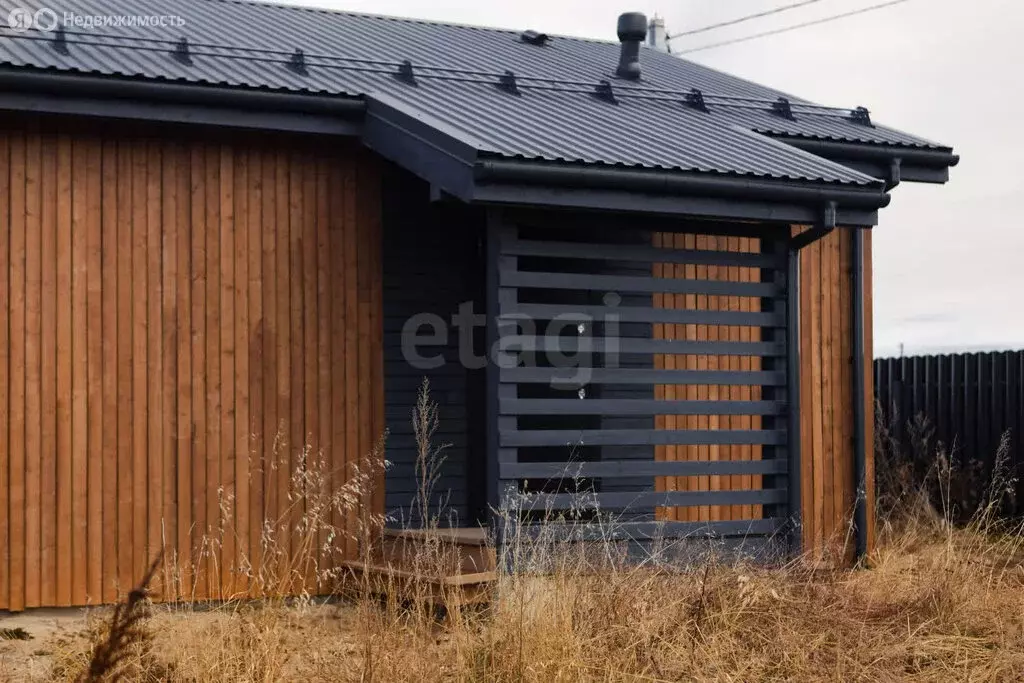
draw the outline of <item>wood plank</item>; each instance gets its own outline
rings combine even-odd
[[[249,151],[243,147],[233,149],[234,181],[233,197],[234,203],[234,242],[235,264],[233,296],[235,301],[234,314],[235,387],[234,392],[235,416],[235,465],[234,538],[237,547],[228,556],[235,567],[233,591],[246,592],[248,588],[247,564],[250,556],[250,418],[249,339],[250,335],[249,308],[249,231]]]
[[[842,442],[842,389],[840,382],[842,375],[840,356],[842,349],[840,341],[839,248],[842,230],[834,230],[825,238],[823,246],[828,257],[823,267],[827,270],[827,279],[824,284],[824,296],[827,302],[828,324],[822,334],[827,335],[826,347],[822,351],[828,359],[827,389],[831,398],[825,397],[825,406],[830,426],[831,440],[830,456],[828,465],[831,469],[831,494],[827,496],[831,507],[831,532],[833,536],[833,552],[838,551],[846,541],[847,527],[842,523],[846,512],[843,508],[842,470],[850,447]],[[825,486],[827,491],[828,475],[826,471],[825,476]]]
[[[841,542],[842,531],[839,522],[841,512],[837,510],[837,491],[835,477],[835,464],[839,457],[836,447],[837,416],[836,393],[837,366],[836,361],[836,340],[834,322],[838,316],[835,294],[836,276],[834,261],[835,237],[839,234],[835,231],[822,240],[822,281],[821,286],[822,308],[822,387],[823,401],[822,406],[824,418],[823,431],[825,459],[824,463],[826,532],[828,536],[826,543],[830,560],[837,542]]]
[[[304,467],[307,443],[304,422],[305,389],[304,358],[303,243],[305,239],[304,210],[304,191],[302,175],[303,157],[300,150],[293,149],[287,157],[289,202],[288,207],[289,234],[287,251],[288,263],[288,292],[289,298],[287,327],[289,332],[288,351],[290,378],[290,398],[287,405],[290,424],[290,461],[289,475],[293,476]],[[291,529],[298,528],[304,515],[307,501],[303,491],[296,491],[293,483],[291,488],[293,495],[298,495],[291,507]],[[289,534],[291,550],[296,562],[300,562],[297,579],[303,575],[305,548],[300,549],[301,538],[296,534]]]
[[[288,153],[281,148],[275,152],[277,194],[276,235],[277,244],[275,253],[276,265],[274,294],[276,298],[275,312],[277,316],[276,342],[277,396],[278,403],[276,413],[280,447],[276,457],[277,469],[278,506],[274,513],[279,525],[286,527],[276,540],[282,550],[290,559],[292,535],[287,531],[291,526],[289,499],[293,462],[291,457],[297,438],[291,431],[291,362],[290,249],[290,210]]]
[[[383,341],[383,242],[381,209],[382,203],[382,168],[379,159],[371,156],[363,150],[364,158],[372,170],[373,178],[372,188],[368,189],[368,212],[372,248],[370,336],[371,346],[371,372],[370,383],[373,396],[373,417],[371,432],[371,448],[383,437],[386,429],[384,376]],[[382,515],[385,510],[385,474],[383,468],[379,468],[373,487],[374,496],[372,507],[374,514]]]
[[[102,142],[98,137],[89,140],[85,183],[86,201],[86,327],[82,330],[86,338],[87,424],[87,466],[87,557],[86,568],[87,600],[91,603],[102,601],[103,507],[103,429],[102,282]]]
[[[208,528],[207,503],[208,418],[207,391],[208,370],[207,361],[207,291],[208,266],[207,239],[212,227],[209,222],[207,204],[209,197],[207,174],[207,154],[203,145],[196,143],[191,148],[190,161],[192,218],[191,255],[191,317],[192,439],[191,514],[192,518],[191,551],[192,581],[186,588],[189,599],[202,599],[208,595],[204,556],[204,538]]]
[[[118,557],[118,359],[118,268],[118,227],[119,221],[117,140],[110,138],[102,142],[101,174],[102,192],[102,257],[101,310],[102,380],[101,432],[102,446],[102,523],[101,586],[100,601],[109,604],[117,601]]]
[[[0,513],[0,568],[0,610],[8,610],[10,605],[10,560],[11,556],[10,537],[9,477],[10,459],[9,443],[10,413],[9,393],[10,387],[9,363],[10,359],[10,330],[11,316],[10,283],[11,262],[10,241],[11,234],[10,209],[0,212],[0,277],[4,286],[0,286]],[[0,129],[0,206],[10,207],[10,133],[5,129]]]
[[[315,251],[317,315],[316,322],[317,413],[319,430],[318,439],[321,450],[322,465],[326,470],[327,485],[332,494],[335,490],[333,472],[333,444],[331,402],[331,370],[330,359],[332,302],[332,289],[330,285],[330,210],[331,192],[329,159],[324,154],[317,154],[315,161],[316,245]],[[328,548],[336,542],[330,536],[328,527],[333,523],[332,510],[328,510],[318,539],[318,548]],[[334,566],[335,558],[329,549],[321,558],[325,566]]]
[[[160,141],[150,139],[145,146],[146,163],[145,214],[146,245],[144,255],[146,270],[138,285],[146,291],[144,315],[146,319],[145,344],[147,361],[145,382],[146,402],[146,462],[147,472],[146,493],[145,544],[142,550],[142,568],[148,566],[162,545],[162,529],[165,517],[163,506],[164,471],[162,434],[164,426],[161,383],[163,379],[162,326],[162,280],[161,273],[162,251],[162,153]]]
[[[23,131],[12,131],[9,151],[10,161],[10,308],[10,387],[9,391],[10,411],[9,446],[9,541],[10,547],[9,570],[9,610],[18,611],[25,609],[26,595],[25,567],[26,445],[26,351],[25,347],[26,303],[26,137]]]
[[[265,458],[267,436],[264,417],[265,395],[264,379],[266,326],[264,315],[263,262],[263,207],[264,203],[263,168],[263,155],[257,148],[249,148],[248,153],[248,258],[249,262],[248,305],[249,326],[244,333],[248,335],[249,379],[250,387],[248,432],[251,436],[248,453],[249,469],[249,554],[250,576],[260,568],[264,512],[264,470],[267,462]]]
[[[131,329],[132,351],[132,510],[133,520],[131,577],[138,575],[146,564],[147,522],[149,468],[148,447],[148,330],[147,245],[149,237],[147,219],[148,175],[146,142],[139,140],[132,148],[132,170],[134,177],[132,185],[132,261],[133,265],[131,294],[132,300],[132,324]],[[122,590],[128,590],[129,583]]]
[[[41,603],[41,524],[42,520],[41,481],[42,458],[41,447],[41,254],[41,238],[42,166],[40,133],[33,127],[26,132],[25,187],[25,420],[25,597],[25,608],[39,607]]]
[[[344,387],[346,426],[344,458],[344,478],[351,476],[353,467],[360,457],[359,426],[363,417],[359,400],[358,385],[359,342],[358,327],[358,229],[356,169],[354,164],[348,163],[345,167],[342,190],[345,198],[343,207],[344,245],[343,251],[344,295],[345,374]],[[345,523],[348,536],[346,540],[346,558],[356,557],[356,521],[354,515],[348,514]]]
[[[118,498],[116,531],[118,547],[117,560],[117,585],[119,593],[126,593],[134,584],[135,570],[133,552],[135,537],[134,523],[135,519],[133,498],[135,487],[133,368],[133,292],[134,288],[133,265],[135,230],[133,149],[137,142],[123,139],[117,142],[117,185],[118,207],[117,264],[117,394],[118,398],[117,421],[117,480]]]
[[[223,524],[221,500],[224,485],[221,436],[223,427],[222,381],[221,370],[222,361],[220,332],[223,319],[221,313],[221,230],[224,208],[221,201],[221,171],[219,146],[211,144],[204,147],[205,166],[206,214],[206,294],[205,298],[207,391],[206,395],[207,427],[207,447],[205,451],[206,477],[205,488],[201,493],[206,505],[206,526],[203,531],[205,544],[203,562],[206,597],[220,599],[220,573],[223,567],[220,543],[223,536]]]
[[[317,265],[317,208],[315,159],[308,149],[301,154],[302,211],[301,270],[303,348],[303,429],[307,446],[305,467],[312,472],[317,466],[321,447],[318,416],[319,395],[318,390],[318,328]],[[308,553],[316,558],[316,562],[307,562],[306,586],[312,590],[318,589],[316,573],[320,557],[319,534],[311,538]],[[310,515],[315,507],[323,504],[326,492],[317,491],[315,495],[318,499],[306,502],[306,514]]]
[[[279,325],[277,315],[277,270],[276,257],[278,233],[277,214],[277,168],[276,153],[269,149],[262,156],[262,196],[263,304],[265,333],[263,337],[264,431],[264,444],[262,469],[264,476],[264,517],[272,527],[276,527],[278,510],[278,482],[280,433],[278,418],[278,371],[279,353],[277,333]]]
[[[189,594],[193,582],[192,543],[194,517],[193,490],[194,461],[195,456],[193,436],[193,370],[192,347],[193,317],[192,279],[195,272],[192,261],[194,229],[203,227],[192,222],[200,211],[193,205],[199,194],[198,179],[194,173],[194,142],[180,148],[178,176],[179,217],[176,244],[177,275],[176,298],[177,318],[176,361],[177,429],[174,444],[176,451],[176,477],[177,531],[175,555],[177,571],[174,595],[180,598]]]
[[[72,489],[72,604],[85,605],[88,597],[87,571],[88,553],[87,543],[88,523],[87,495],[88,479],[88,410],[87,286],[88,214],[88,157],[92,139],[77,137],[73,140],[72,177],[72,253],[71,326],[73,338],[72,350],[72,474],[70,482]]]
[[[160,446],[163,474],[162,478],[160,548],[165,554],[166,567],[173,567],[177,564],[174,560],[178,544],[178,479],[179,465],[176,447],[178,439],[178,290],[179,243],[182,226],[188,219],[187,207],[183,201],[187,194],[182,182],[184,153],[182,145],[176,141],[164,140],[161,151],[162,172],[161,179],[161,218],[163,241],[160,257],[161,276],[160,299],[160,351],[162,367],[160,374],[159,389],[161,412],[157,419],[161,420]],[[177,593],[177,586],[167,583],[173,579],[173,573],[165,571],[161,573],[160,591],[164,600],[172,599]]]
[[[303,168],[304,162],[301,150],[293,148],[287,158],[289,202],[288,206],[289,236],[287,253],[289,273],[288,288],[289,297],[288,316],[289,339],[288,350],[290,377],[290,399],[288,404],[291,436],[290,461],[290,476],[294,475],[306,466],[307,442],[304,422],[305,412],[305,365],[303,279],[303,244],[305,240]],[[297,491],[292,483],[292,493],[297,496],[291,508],[291,529],[298,528],[305,513],[307,502],[305,491]],[[304,577],[306,548],[300,546],[302,539],[296,534],[289,534],[291,549],[295,561],[300,563],[297,578]]]
[[[234,153],[231,147],[222,144],[219,149],[221,218],[220,223],[220,323],[219,327],[221,368],[220,390],[221,394],[221,496],[220,513],[222,517],[219,531],[221,556],[219,589],[222,596],[229,596],[235,592],[234,579],[238,566],[236,554],[237,527],[235,521],[237,509],[236,460],[235,389],[236,375],[235,324],[236,292],[235,273],[236,261],[243,256],[236,251]]]
[[[839,375],[837,384],[840,426],[838,437],[842,456],[839,460],[836,477],[839,493],[839,504],[842,511],[842,523],[846,539],[844,545],[844,562],[848,563],[853,560],[855,547],[852,524],[854,515],[855,489],[854,477],[855,457],[854,448],[852,361],[852,333],[851,318],[852,314],[851,249],[851,230],[841,230],[835,252],[838,277],[837,297],[839,309],[839,318],[837,332],[839,343],[838,353],[839,365]]]
[[[822,402],[822,343],[821,332],[822,326],[821,273],[821,245],[820,241],[804,249],[809,258],[812,288],[810,288],[811,312],[809,322],[810,346],[812,350],[811,367],[811,390],[809,407],[813,426],[811,456],[814,463],[814,493],[813,506],[815,518],[816,539],[814,546],[814,553],[816,557],[820,556],[827,533],[825,526],[824,429]]]
[[[71,194],[72,172],[72,144],[69,135],[60,134],[57,139],[56,162],[56,362],[56,495],[56,565],[55,590],[57,607],[71,605],[72,507],[72,447],[71,434],[72,362],[73,348],[71,319],[72,279],[72,215]]]
[[[328,269],[330,300],[330,335],[332,342],[330,347],[331,385],[331,448],[329,460],[332,474],[332,490],[338,490],[347,475],[346,460],[348,415],[346,397],[346,380],[347,332],[345,283],[346,279],[345,265],[346,249],[345,208],[347,193],[344,185],[347,168],[340,159],[330,159],[328,163],[329,185],[332,191],[329,200],[329,220],[328,233],[330,255]],[[344,536],[347,532],[347,518],[336,508],[332,513],[331,523],[343,536],[336,541],[336,546],[343,551],[343,557],[351,559],[355,556],[351,542]]]

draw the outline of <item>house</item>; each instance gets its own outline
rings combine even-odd
[[[825,552],[851,528],[860,555],[872,546],[871,230],[900,181],[944,183],[957,158],[949,147],[882,126],[862,107],[823,107],[642,46],[647,26],[642,14],[621,15],[617,43],[553,36],[528,28],[501,30],[230,0],[47,0],[45,12],[0,32],[0,270],[7,279],[0,300],[0,610],[110,602],[137,577],[158,548],[175,556],[194,598],[246,591],[241,558],[258,558],[263,521],[289,514],[293,468],[322,454],[338,487],[384,433],[391,467],[368,506],[412,525],[415,443],[409,416],[424,376],[441,408],[438,441],[449,443],[430,512],[457,529],[492,524],[494,510],[523,499],[531,509],[614,513],[623,537],[705,539],[785,552]],[[203,535],[226,525],[231,529],[216,546],[204,546]],[[200,577],[213,565],[225,569],[223,583]],[[0,0],[0,17],[24,1]]]

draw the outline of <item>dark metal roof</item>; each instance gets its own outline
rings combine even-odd
[[[654,50],[642,49],[643,81],[621,82],[613,77],[619,43],[553,36],[545,45],[528,44],[514,31],[230,0],[47,0],[44,4],[62,17],[66,11],[81,17],[180,16],[184,25],[66,25],[66,55],[54,42],[55,34],[33,31],[18,34],[0,23],[0,64],[105,75],[344,96],[379,96],[446,126],[448,132],[483,155],[717,173],[859,185],[877,184],[872,177],[769,138],[768,134],[929,150],[950,149],[894,130],[853,120],[849,110],[827,110],[790,96],[795,121],[773,112],[770,104],[784,94]],[[699,111],[684,104],[686,91],[701,89],[709,111]],[[594,95],[594,88],[601,80],[611,82],[616,104]],[[497,87],[501,74],[513,72],[520,95]],[[21,5],[35,9],[27,0],[0,0],[0,18]],[[403,60],[410,60],[415,85],[395,76]],[[180,61],[171,54],[180,39],[187,38],[189,59]],[[304,70],[288,66],[296,49],[303,51]]]

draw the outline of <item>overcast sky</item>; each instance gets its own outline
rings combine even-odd
[[[910,0],[902,4],[831,23],[740,44],[694,53],[687,58],[827,105],[869,107],[874,120],[952,146],[962,157],[947,186],[901,184],[875,230],[875,351],[877,356],[896,355],[902,343],[906,354],[1024,347],[1024,232],[1021,228],[1024,197],[1024,124],[1024,40],[1024,3],[1013,0]],[[620,12],[634,10],[664,16],[670,34],[788,4],[795,0],[430,0],[301,0],[298,4],[608,39],[615,39],[615,21]],[[674,48],[685,49],[878,4],[881,0],[823,0],[810,6],[672,42]]]

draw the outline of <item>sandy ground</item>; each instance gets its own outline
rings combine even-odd
[[[5,629],[23,629],[30,635],[30,640],[14,640],[0,639],[0,681],[19,681],[46,680],[52,664],[54,652],[69,645],[75,640],[84,639],[88,610],[76,608],[72,609],[41,609],[20,613],[0,612],[0,633]]]

